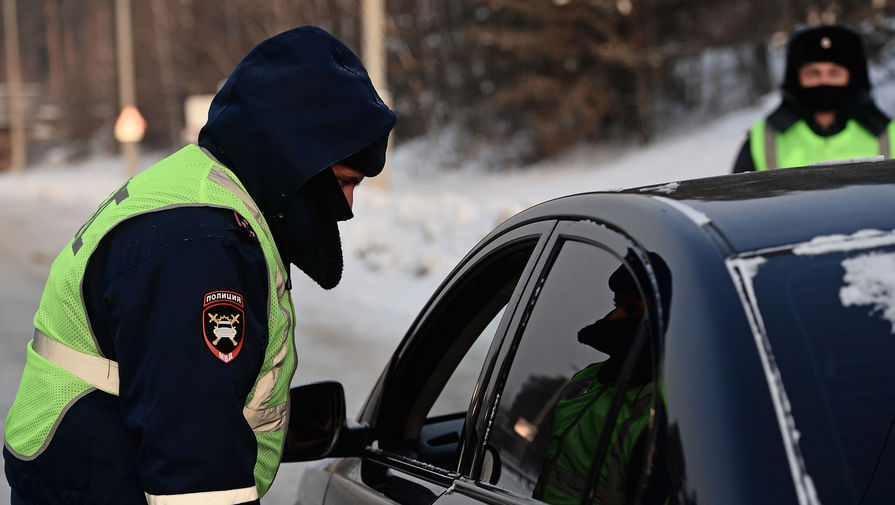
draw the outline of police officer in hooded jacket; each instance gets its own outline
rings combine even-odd
[[[20,386],[7,418],[4,449],[5,469],[14,504],[76,503],[113,504],[257,503],[270,487],[280,462],[289,413],[288,390],[297,363],[293,337],[296,315],[290,296],[290,262],[328,290],[341,280],[342,260],[337,222],[351,218],[353,190],[363,177],[373,177],[383,169],[387,139],[397,116],[381,101],[359,59],[337,39],[316,27],[302,27],[285,32],[259,43],[239,64],[214,99],[197,145],[187,146],[128,181],[103,202],[54,261],[38,311]]]
[[[795,30],[788,44],[785,74],[782,89],[782,102],[773,113],[753,126],[735,161],[733,173],[801,166],[822,161],[883,155],[890,158],[895,131],[889,117],[878,108],[872,98],[864,47],[860,35],[846,26],[826,25]]]

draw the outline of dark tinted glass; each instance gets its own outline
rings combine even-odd
[[[471,268],[455,279],[434,305],[405,349],[401,350],[385,387],[378,426],[379,444],[383,450],[402,454],[450,471],[457,470],[460,442],[473,393],[489,348],[536,244],[537,238],[528,238],[490,252],[484,257],[474,261]]]
[[[647,372],[645,381],[642,367],[637,367],[637,376],[625,391],[618,391],[615,385],[621,365],[626,359],[626,346],[646,327],[642,314],[642,302],[633,277],[618,257],[600,248],[580,242],[570,241],[564,243],[538,293],[510,369],[497,412],[489,444],[499,455],[500,475],[497,485],[552,503],[578,502],[585,487],[595,450],[613,400],[620,402],[620,409],[612,430],[610,449],[619,453],[606,458],[615,475],[610,493],[617,493],[637,465],[645,434],[652,398],[651,370]],[[613,292],[608,286],[613,273],[630,281],[634,296]],[[617,308],[623,297],[625,306],[634,305],[626,318]],[[596,492],[606,494],[605,479],[601,479]]]
[[[895,440],[891,439],[892,424],[895,417],[895,325],[895,253],[890,249],[871,253],[865,251],[804,256],[783,255],[770,258],[759,269],[754,282],[759,308],[792,410],[796,429],[800,434],[798,444],[809,475],[822,503],[869,503],[895,503]]]

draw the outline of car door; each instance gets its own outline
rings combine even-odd
[[[329,505],[365,503],[433,503],[459,476],[461,442],[466,435],[466,421],[480,415],[470,407],[470,401],[493,362],[521,294],[554,225],[553,220],[528,224],[508,231],[481,245],[461,263],[442,285],[424,309],[397,350],[363,410],[360,419],[374,427],[376,440],[364,456],[335,460],[331,465],[332,476],[326,490],[325,503]]]
[[[482,434],[479,441],[470,440],[463,450],[473,455],[462,459],[470,464],[437,503],[442,505],[476,503],[580,503],[583,495],[591,495],[601,503],[661,502],[667,481],[656,442],[662,411],[662,395],[657,373],[662,313],[668,309],[670,273],[659,255],[641,250],[624,235],[594,221],[559,222],[522,295],[498,355],[499,366],[474,401],[485,414],[468,431]],[[627,317],[617,318],[622,297],[630,295],[641,299],[643,313],[628,312]]]

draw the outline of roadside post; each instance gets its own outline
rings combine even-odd
[[[386,67],[385,32],[385,9],[384,0],[362,0],[362,59],[372,83],[385,103],[390,106],[391,99],[387,88]],[[382,189],[387,189],[389,183],[387,170],[383,170],[379,175],[371,180],[371,184]],[[386,168],[390,156],[386,155]],[[390,151],[392,142],[386,147]],[[391,133],[392,141],[395,133]]]
[[[144,136],[146,128],[146,122],[135,105],[126,105],[122,109],[114,125],[114,135],[117,141],[121,143],[126,165],[127,177],[131,177],[136,174],[136,167],[138,150],[137,146]]]
[[[136,94],[132,26],[130,0],[116,0],[115,6],[116,18],[119,94],[121,111],[115,125],[115,136],[122,146],[122,153],[125,160],[126,177],[130,178],[136,174],[138,154],[138,142],[142,140],[146,125],[145,121],[136,109]]]

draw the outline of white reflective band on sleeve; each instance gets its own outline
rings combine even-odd
[[[81,379],[92,386],[111,394],[119,395],[119,375],[117,362],[104,358],[80,352],[69,347],[55,340],[39,331],[35,330],[32,347],[37,354]]]
[[[283,363],[287,355],[288,348],[285,341],[273,360],[273,368],[257,380],[254,395],[244,408],[243,413],[249,424],[255,432],[272,432],[285,429],[288,421],[288,404],[284,403],[270,407],[267,406],[275,389],[278,376]]]
[[[276,406],[259,410],[255,410],[247,406],[243,410],[243,414],[249,425],[255,433],[264,432],[273,432],[285,429],[288,418],[286,416],[288,404],[284,403]]]
[[[260,499],[256,489],[253,485],[252,487],[230,490],[204,492],[172,495],[153,495],[146,493],[145,495],[149,505],[234,505]]]

